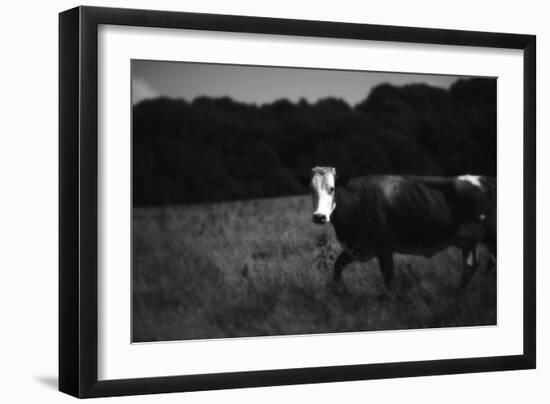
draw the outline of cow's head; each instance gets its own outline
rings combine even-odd
[[[312,192],[313,210],[313,214],[312,219],[315,224],[324,224],[330,221],[330,217],[336,206],[335,200],[336,186],[342,186],[346,185],[349,179],[347,176],[336,176],[336,170],[332,167],[316,167],[312,169],[311,177],[300,176],[299,179],[305,186],[309,186]]]

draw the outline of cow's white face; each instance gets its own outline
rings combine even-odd
[[[314,210],[312,219],[314,223],[320,224],[324,224],[330,221],[330,217],[336,206],[334,195],[335,197],[336,174],[335,168],[329,167],[316,167],[312,169],[311,188],[312,192],[313,210]]]

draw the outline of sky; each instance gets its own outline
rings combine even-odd
[[[285,98],[295,102],[303,97],[311,103],[326,97],[342,98],[352,106],[366,98],[372,88],[383,83],[402,85],[414,83],[423,83],[448,89],[460,76],[393,73],[316,69],[269,67],[161,61],[132,60],[132,101],[134,105],[144,99],[160,97],[182,98],[190,102],[198,96],[210,96],[215,97],[228,96],[241,102],[260,104],[271,102],[278,99]]]

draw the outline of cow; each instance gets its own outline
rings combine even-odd
[[[334,264],[333,279],[337,285],[340,281],[344,268],[353,261],[366,262],[376,256],[387,289],[389,290],[394,276],[393,253],[431,257],[452,245],[462,250],[463,268],[459,289],[464,290],[479,265],[478,244],[485,244],[491,255],[492,263],[496,262],[496,180],[487,176],[466,175],[451,177],[391,175],[375,175],[351,178],[345,175],[337,175],[334,167],[314,167],[310,176],[302,176],[300,181],[311,188],[313,207],[312,221],[319,225],[332,224],[342,249]]]

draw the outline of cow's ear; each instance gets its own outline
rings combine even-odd
[[[303,175],[297,175],[295,178],[301,185],[305,187],[309,187],[311,182],[311,180],[309,176]]]
[[[336,178],[336,186],[346,186],[348,183],[350,179],[349,175],[344,174],[342,175],[337,175]]]

